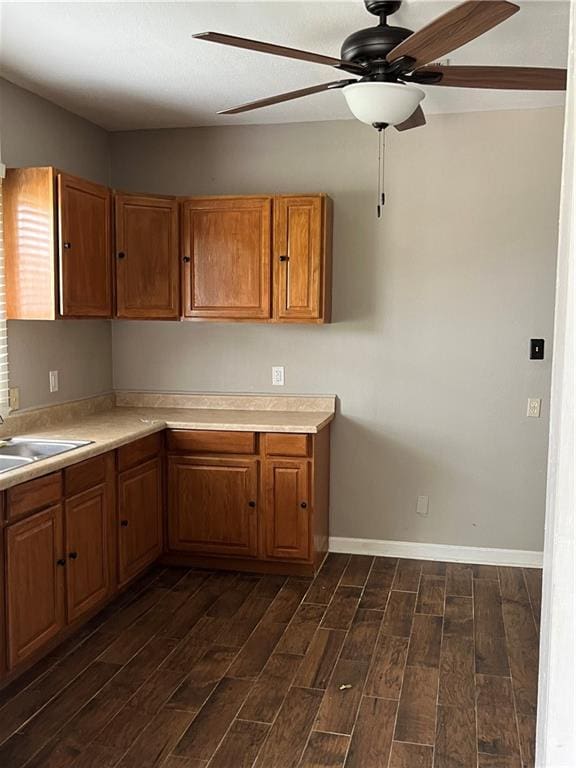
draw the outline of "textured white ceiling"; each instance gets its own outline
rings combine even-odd
[[[328,92],[238,116],[217,116],[217,110],[273,94],[340,78],[342,74],[330,68],[192,40],[191,34],[211,30],[240,35],[337,56],[343,39],[352,32],[377,22],[364,8],[362,0],[318,0],[211,2],[3,2],[1,8],[0,66],[4,77],[108,129],[115,130],[188,126],[349,119],[350,115],[340,92]],[[567,52],[568,3],[551,0],[523,0],[521,11],[498,27],[449,56],[451,64],[565,66]],[[546,107],[563,103],[563,95],[556,93],[486,91],[428,87],[424,108],[427,113]],[[416,30],[457,3],[431,0],[408,0],[390,22]]]

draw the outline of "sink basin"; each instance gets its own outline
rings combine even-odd
[[[93,441],[63,440],[52,440],[37,438],[21,438],[15,437],[0,442],[0,473],[14,469],[90,444]]]

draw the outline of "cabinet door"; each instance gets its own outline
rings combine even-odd
[[[183,304],[185,317],[248,319],[269,319],[271,312],[270,302],[271,198],[240,198],[190,199],[183,202]]]
[[[116,315],[121,318],[179,319],[178,205],[176,199],[117,195],[115,205],[116,258]]]
[[[8,665],[11,669],[40,649],[63,628],[65,621],[64,591],[65,562],[63,558],[62,505],[56,505],[6,528],[6,585]]]
[[[60,311],[63,317],[112,317],[111,236],[110,221],[110,194],[108,188],[63,174],[58,175],[59,235],[60,281]]]
[[[120,474],[118,478],[118,519],[119,541],[119,585],[123,585],[159,557],[162,551],[162,501],[161,460],[157,458]]]
[[[266,507],[265,511],[266,555],[274,558],[306,560],[310,559],[310,523],[309,484],[309,463],[305,460],[269,460],[265,464]]]
[[[257,555],[257,471],[258,463],[256,459],[219,459],[179,457],[169,458],[169,545],[172,550],[182,550],[198,552],[204,554],[232,555],[245,557]]]
[[[67,616],[69,623],[92,609],[105,599],[111,591],[110,559],[109,555],[110,537],[109,514],[110,516],[109,488],[107,484],[102,484],[65,501],[65,547],[67,562]]]
[[[290,320],[299,321],[329,319],[325,317],[325,302],[324,289],[329,290],[329,286],[324,284],[329,278],[325,257],[327,246],[324,240],[324,208],[326,204],[325,198],[319,196],[303,197],[280,197],[275,199],[274,236],[274,267],[275,319],[285,321]]]

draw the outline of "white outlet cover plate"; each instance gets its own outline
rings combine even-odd
[[[59,373],[56,369],[56,371],[49,371],[49,388],[51,393],[59,391]]]
[[[284,366],[272,366],[272,385],[277,386],[284,386],[285,380],[285,370]]]
[[[533,418],[540,418],[541,414],[541,398],[529,398],[528,401],[527,412],[527,416]]]

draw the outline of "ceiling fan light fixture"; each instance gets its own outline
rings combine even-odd
[[[415,111],[425,95],[424,91],[410,84],[386,82],[358,82],[346,86],[342,89],[348,105],[353,115],[359,120],[370,125],[379,124],[395,125],[403,122],[409,118]]]

